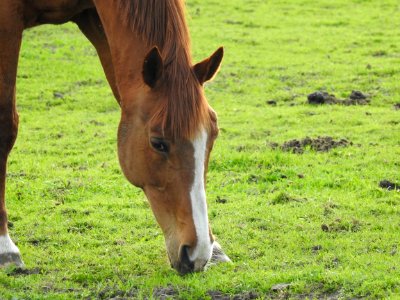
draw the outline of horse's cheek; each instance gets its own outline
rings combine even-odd
[[[146,180],[146,172],[144,172],[147,164],[145,155],[146,149],[146,145],[141,141],[144,139],[138,139],[136,136],[122,132],[121,134],[121,128],[119,133],[118,148],[118,153],[120,165],[123,172],[125,176],[129,181],[129,182],[138,187],[143,188],[145,184]]]

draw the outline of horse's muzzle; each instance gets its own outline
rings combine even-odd
[[[175,268],[181,276],[182,275],[183,275],[194,272],[194,262],[191,262],[189,258],[189,249],[190,247],[186,245],[185,245],[181,247],[179,256],[179,260]]]
[[[210,266],[215,264],[227,262],[231,262],[230,258],[223,252],[219,243],[215,242],[213,244],[213,250],[212,255],[209,261],[197,262],[192,262],[189,257],[189,253],[190,247],[185,245],[180,248],[179,255],[179,261],[173,265],[171,261],[171,266],[181,275],[185,275],[189,273],[197,272],[202,271],[206,269]],[[196,267],[196,263],[199,265]]]

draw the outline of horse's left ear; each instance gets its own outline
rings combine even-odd
[[[160,53],[158,47],[155,46],[149,51],[144,60],[142,73],[144,82],[150,87],[153,88],[162,75],[163,71],[163,61]]]
[[[210,57],[195,65],[194,66],[194,71],[201,85],[202,84],[210,80],[215,76],[220,67],[224,52],[223,47],[221,47],[215,51]]]

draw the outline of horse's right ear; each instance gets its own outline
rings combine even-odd
[[[162,75],[163,71],[163,62],[159,49],[155,46],[149,51],[144,60],[142,73],[144,82],[150,87],[153,88]]]
[[[212,79],[215,76],[219,69],[224,54],[224,50],[223,47],[221,47],[215,51],[210,57],[195,65],[194,66],[193,68],[197,78],[200,83],[201,84]]]

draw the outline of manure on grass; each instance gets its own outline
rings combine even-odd
[[[309,148],[317,152],[327,152],[334,148],[341,147],[347,147],[353,144],[353,143],[343,138],[336,141],[333,137],[327,136],[323,136],[315,138],[306,137],[302,139],[294,139],[284,142],[280,147],[278,144],[274,144],[271,146],[275,149],[277,145],[282,150],[286,152],[290,152],[299,154],[303,153],[305,149]]]
[[[353,90],[347,99],[338,99],[334,94],[330,94],[326,92],[321,91],[317,91],[312,93],[307,96],[308,102],[310,104],[326,104],[331,105],[335,104],[348,106],[353,105],[368,105],[371,101],[367,98],[369,97],[360,91],[354,90]]]

